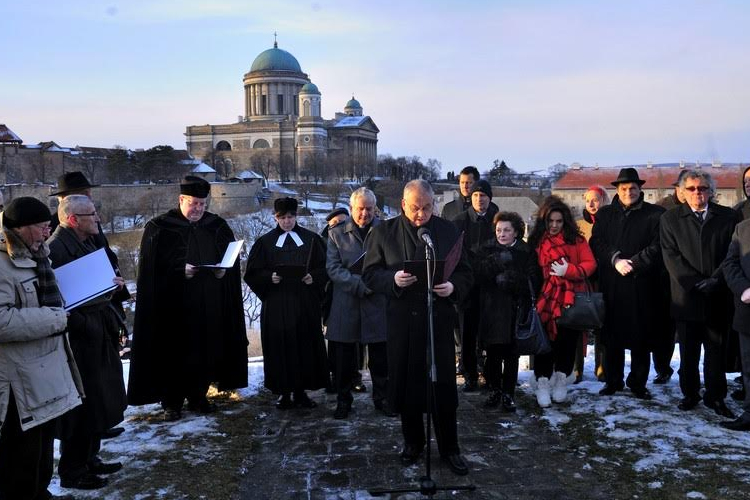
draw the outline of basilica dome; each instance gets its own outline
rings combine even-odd
[[[288,52],[278,48],[275,42],[274,47],[264,51],[257,56],[253,62],[251,67],[250,72],[263,71],[286,71],[302,73],[300,65],[296,58]]]

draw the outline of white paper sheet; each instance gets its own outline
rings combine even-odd
[[[102,248],[85,256],[54,269],[57,283],[63,298],[65,311],[70,310],[108,292],[118,287],[113,282],[115,274],[104,248]]]
[[[217,264],[206,264],[198,267],[215,268],[229,268],[233,267],[235,262],[239,255],[243,245],[244,240],[240,240],[229,243],[221,262]]]

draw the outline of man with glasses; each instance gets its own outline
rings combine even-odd
[[[127,403],[118,346],[120,320],[116,311],[111,307],[111,292],[91,300],[69,311],[68,330],[72,349],[83,383],[86,396],[82,405],[61,418],[60,433],[60,458],[58,470],[63,488],[96,489],[105,486],[108,481],[99,475],[115,473],[123,467],[120,462],[104,463],[97,457],[103,434],[122,421]],[[92,238],[99,234],[99,219],[93,203],[87,195],[68,195],[62,200],[58,208],[59,225],[48,241],[52,266],[56,268],[87,255],[97,250]],[[112,281],[121,289],[124,285],[124,278],[117,276]]]
[[[725,372],[724,348],[728,336],[732,314],[732,298],[722,275],[721,264],[726,255],[734,229],[741,217],[738,212],[710,201],[716,187],[709,173],[694,169],[683,176],[680,186],[686,198],[685,203],[664,213],[661,220],[661,244],[664,261],[670,276],[671,294],[671,313],[676,322],[680,348],[679,380],[683,398],[677,407],[685,411],[693,409],[701,400],[699,363],[702,345],[704,349],[704,374],[705,392],[702,397],[704,405],[723,417],[734,418],[724,401],[727,391]]]

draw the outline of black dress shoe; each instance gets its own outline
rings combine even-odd
[[[394,411],[391,407],[385,400],[379,400],[374,402],[374,408],[385,416],[390,418],[398,416],[398,413]]]
[[[508,394],[504,394],[502,397],[502,408],[504,412],[512,413],[516,412],[516,405],[512,396]]]
[[[103,432],[101,436],[101,439],[109,439],[117,437],[125,431],[124,427],[113,427]]]
[[[188,402],[188,410],[199,413],[206,414],[215,412],[219,409],[216,404],[208,401],[207,399],[203,399],[196,402]]]
[[[282,410],[286,410],[294,408],[296,404],[292,400],[289,394],[281,395],[275,404],[276,408]]]
[[[476,380],[466,380],[464,384],[463,384],[461,388],[462,392],[474,392],[478,390],[478,381]]]
[[[719,425],[727,429],[737,431],[750,431],[750,418],[746,417],[744,415],[734,420],[720,422]]]
[[[351,403],[344,401],[338,401],[337,406],[335,410],[333,415],[335,419],[346,419],[348,416],[351,409]]]
[[[699,402],[701,401],[701,397],[684,397],[678,404],[678,409],[685,411],[691,410],[696,407]]]
[[[90,490],[102,488],[108,484],[108,480],[106,479],[90,473],[86,473],[76,478],[61,478],[61,486],[64,488]]]
[[[605,385],[599,392],[600,395],[610,396],[615,394],[617,392],[623,390],[624,386],[622,383],[618,385],[606,384]]]
[[[352,390],[355,392],[361,393],[365,393],[367,392],[367,388],[365,384],[364,383],[360,381],[352,386]]]
[[[731,393],[731,397],[733,400],[740,401],[744,401],[745,399],[746,393],[744,388],[735,390]]]
[[[294,394],[294,400],[293,398],[294,405],[298,407],[311,409],[317,407],[317,403],[310,399],[308,395],[304,391]]]
[[[423,447],[420,447],[413,445],[406,444],[399,456],[401,464],[405,466],[409,466],[412,465],[418,461],[422,453]]]
[[[495,408],[499,406],[502,400],[503,396],[500,391],[493,391],[484,403],[483,406],[486,408]]]
[[[163,420],[166,422],[171,422],[179,420],[182,418],[181,411],[177,409],[169,408],[163,410]]]
[[[665,384],[670,380],[672,375],[675,371],[671,370],[668,372],[661,372],[656,374],[658,375],[654,378],[653,383],[656,384]]]
[[[633,393],[636,398],[644,400],[649,400],[653,399],[653,397],[649,390],[646,388],[636,388],[638,389],[631,388],[631,392]]]
[[[448,466],[455,474],[460,475],[466,475],[469,473],[469,469],[466,463],[462,457],[458,454],[455,454],[442,457],[443,461],[445,461]]]
[[[736,418],[735,414],[727,407],[723,400],[712,401],[708,401],[704,400],[704,405],[708,408],[712,409],[718,415],[728,418],[732,419]]]
[[[101,475],[105,475],[115,473],[123,468],[123,464],[120,462],[105,462],[99,461],[88,465],[88,471],[92,474]]]

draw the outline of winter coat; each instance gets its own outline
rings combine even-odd
[[[418,283],[402,289],[396,286],[394,276],[396,272],[403,269],[405,260],[424,260],[424,243],[416,237],[417,228],[412,227],[406,217],[402,215],[383,222],[371,232],[367,240],[363,279],[368,288],[387,297],[387,325],[388,399],[396,411],[418,412],[426,410],[428,325],[426,292]],[[456,319],[455,303],[462,300],[473,284],[473,276],[464,252],[448,280],[455,286],[452,295],[443,299],[434,294],[434,324],[435,360],[437,371],[437,381],[435,387],[435,396],[447,406],[457,407],[458,402],[455,379],[455,349],[453,329]],[[423,226],[430,230],[438,260],[443,260],[458,240],[459,234],[453,223],[434,216]]]
[[[465,198],[463,195],[459,194],[457,198],[445,204],[441,212],[440,217],[451,222],[453,220],[463,212],[472,208],[471,200],[471,196]],[[490,201],[490,207],[497,213],[499,210],[497,206],[494,202]]]
[[[582,218],[576,221],[576,223],[580,232],[586,240],[588,242],[590,239],[592,234],[592,230],[594,223],[594,219],[589,212],[584,209]]]
[[[737,225],[729,245],[727,256],[722,264],[722,269],[728,286],[733,293],[735,308],[732,327],[737,331],[750,336],[750,304],[741,302],[740,297],[744,291],[750,288],[750,220],[745,220]]]
[[[744,187],[744,177],[747,172],[750,171],[750,167],[747,167],[743,172],[740,181],[740,188],[745,196],[746,199],[736,204],[733,208],[739,212],[740,212],[742,220],[750,219],[750,194],[748,194]]]
[[[531,297],[531,289],[538,294],[542,278],[536,254],[523,240],[518,239],[513,246],[505,246],[498,243],[496,239],[483,245],[479,259],[474,271],[480,291],[480,311],[479,338],[482,345],[509,344],[514,343],[516,318],[519,313],[523,318],[532,306]]]
[[[677,321],[709,322],[717,328],[728,326],[732,313],[731,297],[724,281],[721,265],[726,255],[734,229],[740,218],[740,214],[733,209],[709,202],[705,222],[701,223],[687,203],[666,212],[661,217],[660,234],[663,259],[670,276],[671,300],[671,315]],[[695,288],[696,283],[713,276],[719,280],[719,284],[712,293],[705,294]]]
[[[665,210],[669,210],[678,206],[682,204],[679,200],[674,192],[671,194],[666,196],[660,200],[655,203],[657,205],[665,209]]]
[[[331,310],[328,320],[326,334],[328,340],[350,343],[354,342],[373,343],[386,341],[386,321],[385,310],[387,301],[385,295],[374,293],[363,283],[360,266],[359,273],[352,273],[349,268],[363,255],[366,241],[372,232],[380,223],[380,219],[374,219],[365,239],[363,240],[356,224],[350,220],[330,230],[327,248],[326,270],[333,286],[333,294]]]
[[[24,431],[56,418],[81,404],[84,393],[77,367],[64,330],[67,324],[66,312],[60,307],[40,307],[35,286],[37,281],[36,264],[26,246],[6,228],[0,243],[0,428],[5,420],[11,390],[17,406],[21,427]],[[42,252],[48,252],[47,246],[43,245]]]
[[[82,428],[91,433],[102,433],[122,421],[127,404],[124,385],[122,363],[119,356],[119,339],[120,321],[108,294],[94,299],[70,311],[68,322],[69,341],[82,379],[86,397],[81,407],[70,412],[61,419],[61,436],[69,435]],[[48,240],[53,269],[86,255],[95,249],[93,245],[87,249],[78,240],[74,232],[60,225]]]
[[[603,294],[607,311],[603,333],[603,339],[605,343],[610,339],[618,339],[617,344],[626,348],[647,347],[649,341],[656,339],[664,329],[668,320],[665,297],[661,292],[660,280],[663,269],[660,242],[660,218],[665,209],[643,201],[643,197],[629,208],[625,208],[616,194],[612,203],[598,211],[591,238],[589,242],[598,264],[599,289]],[[632,260],[633,271],[623,277],[614,267],[615,258]]]

